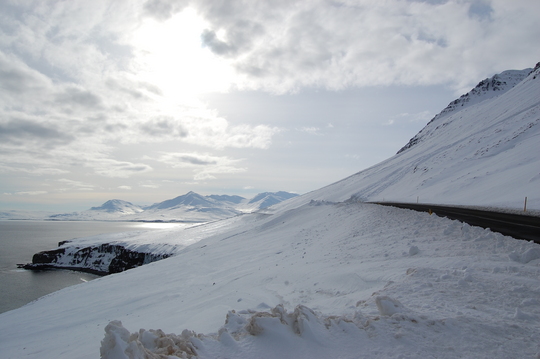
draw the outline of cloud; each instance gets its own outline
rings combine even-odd
[[[140,159],[144,152],[169,167],[184,169],[201,181],[246,170],[236,158],[251,149],[268,150],[282,129],[273,124],[271,109],[263,118],[269,119],[267,124],[259,122],[256,115],[242,123],[233,116],[225,116],[192,97],[202,89],[261,90],[277,94],[301,91],[309,87],[335,90],[386,85],[408,85],[449,84],[459,90],[468,89],[482,79],[502,70],[532,66],[540,57],[538,46],[540,3],[536,1],[476,0],[421,1],[387,0],[302,1],[298,0],[257,1],[171,0],[69,2],[0,2],[0,170],[5,176],[28,175],[48,175],[50,180],[86,178],[80,183],[58,182],[63,188],[89,190],[102,180],[95,175],[113,178],[144,177],[157,170]],[[319,126],[307,122],[294,125],[311,134],[325,132],[324,122],[333,120],[330,116]],[[392,118],[396,121],[423,120],[422,115]],[[224,155],[208,155],[205,151],[222,150]],[[160,157],[164,148],[176,150]],[[145,43],[136,36],[148,34]]]
[[[265,149],[269,147],[271,143],[272,136],[281,131],[279,128],[265,125],[249,126],[251,125],[240,125],[236,126],[231,126],[228,131],[224,132],[220,137],[221,141],[217,144],[216,148],[230,147],[239,148],[256,148]]]
[[[28,174],[40,176],[47,175],[63,175],[69,173],[69,171],[53,167],[46,166],[36,167],[37,166],[28,167],[24,166],[27,164],[19,163],[9,164],[0,164],[0,172],[5,172],[5,173],[9,172],[13,173],[15,172]],[[4,161],[5,156],[0,156],[0,160]]]
[[[162,21],[167,20],[171,17],[176,13],[179,12],[185,8],[189,2],[187,1],[174,1],[174,2],[163,0],[149,0],[144,3],[143,8],[145,15],[149,16]]]
[[[150,120],[146,122],[141,123],[140,128],[141,132],[149,136],[158,137],[161,139],[164,137],[169,137],[184,138],[188,136],[188,132],[184,125],[172,117],[168,116],[162,116]]]
[[[152,167],[110,155],[113,150],[124,144],[160,143],[173,141],[213,148],[268,148],[277,129],[263,125],[233,125],[201,103],[165,96],[164,91],[151,81],[140,76],[137,59],[130,43],[130,32],[139,25],[141,8],[134,7],[132,12],[126,10],[125,3],[115,2],[106,6],[101,3],[93,5],[72,6],[67,3],[48,3],[38,7],[27,7],[23,4],[0,4],[25,15],[13,18],[0,14],[0,48],[0,157],[1,171],[57,175],[71,172],[78,166],[94,169],[96,174],[109,177],[126,177],[151,171]],[[175,4],[171,9],[178,10]]]
[[[150,166],[145,164],[139,163],[134,163],[126,161],[119,161],[114,159],[105,158],[101,159],[95,159],[87,163],[87,166],[92,167],[96,173],[106,177],[110,177],[125,178],[130,177],[133,175],[145,173],[154,170]]]
[[[199,115],[190,116],[183,119],[182,124],[187,130],[187,134],[183,139],[185,142],[217,149],[232,148],[252,148],[267,149],[271,144],[273,136],[282,130],[277,127],[265,125],[248,125],[246,124],[232,125],[226,119],[206,112]]]
[[[57,182],[61,183],[63,185],[67,186],[67,188],[58,189],[61,191],[73,190],[84,191],[93,191],[95,187],[95,186],[90,184],[79,181],[67,179],[66,178],[62,178],[57,180]]]
[[[20,95],[25,93],[41,91],[48,88],[51,84],[50,80],[39,72],[31,68],[22,62],[16,57],[12,55],[7,55],[0,51],[0,88],[4,94],[9,93],[15,95]]]
[[[233,54],[236,52],[236,48],[217,38],[217,34],[213,31],[207,29],[202,32],[201,37],[203,44],[211,49],[211,51],[219,55],[224,55]]]
[[[279,93],[295,91],[303,87],[321,87],[331,89],[341,89],[353,86],[365,86],[398,84],[413,85],[450,84],[456,88],[469,87],[476,79],[508,68],[532,66],[540,55],[540,50],[530,47],[540,35],[540,29],[534,25],[539,19],[540,3],[527,1],[516,2],[475,0],[467,1],[393,1],[375,2],[370,0],[331,2],[322,0],[306,1],[245,2],[241,1],[217,2],[208,0],[191,2],[190,6],[194,7],[210,25],[202,33],[202,41],[213,53],[226,59],[245,79],[237,86],[266,90]],[[515,49],[515,53],[528,54],[525,62],[508,53],[508,48]],[[520,18],[522,22],[519,26],[512,24],[512,18]]]
[[[309,133],[307,134],[316,135],[320,135],[320,128],[316,127],[303,127],[297,130],[300,130],[298,131]]]
[[[178,153],[174,155],[177,162],[180,166],[187,165],[203,166],[214,165],[218,163],[217,159],[208,155],[190,154],[182,154]]]
[[[125,190],[131,190],[132,188],[131,186],[123,185],[121,186],[119,186],[118,189]]]
[[[103,105],[101,98],[90,91],[71,86],[72,87],[67,88],[61,93],[57,94],[55,101],[58,105],[66,106],[73,106],[92,110],[101,109]]]
[[[27,141],[39,141],[41,147],[49,147],[60,144],[66,144],[74,140],[73,136],[62,132],[55,124],[45,123],[40,123],[35,120],[33,120],[22,118],[13,117],[4,122],[0,120],[0,142],[17,146],[25,145]]]
[[[45,191],[23,191],[19,192],[15,192],[14,194],[16,195],[25,196],[34,196],[39,195],[46,194],[49,192]]]
[[[215,175],[219,174],[240,173],[246,171],[246,168],[238,167],[235,165],[242,160],[232,159],[226,156],[216,156],[204,153],[174,153],[163,153],[157,160],[173,168],[181,168],[190,169],[193,171],[194,175],[193,179],[196,181],[212,179],[216,179]]]
[[[234,21],[227,26],[226,39],[221,39],[215,31],[206,28],[202,33],[201,38],[203,45],[209,48],[215,54],[228,57],[236,55],[240,53],[244,53],[252,48],[256,39],[264,35],[265,31],[264,27],[259,23],[245,19],[234,19]]]
[[[145,188],[150,188],[155,189],[160,187],[159,185],[151,184],[143,184],[139,186]]]

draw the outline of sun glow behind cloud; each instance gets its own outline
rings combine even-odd
[[[145,19],[142,25],[133,35],[132,45],[136,48],[136,58],[133,62],[137,75],[145,81],[155,84],[162,90],[165,96],[173,101],[193,99],[197,94],[208,92],[226,91],[229,87],[234,78],[234,71],[227,63],[202,46],[200,35],[208,25],[204,20],[197,16],[194,10],[188,8],[164,22],[160,22],[150,18]]]
[[[137,202],[136,195],[151,203],[160,189],[161,197],[188,191],[240,193],[244,190],[287,190],[301,193],[332,182],[392,155],[437,112],[483,78],[509,68],[522,69],[538,61],[538,1],[472,0],[427,1],[421,0],[354,1],[330,2],[323,0],[258,1],[172,0],[101,0],[97,1],[44,1],[37,6],[30,2],[0,1],[0,193],[12,194],[9,201],[20,198],[74,199],[108,200],[121,191],[121,198]],[[0,205],[6,207],[7,198],[0,198]]]

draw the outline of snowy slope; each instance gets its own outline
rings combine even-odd
[[[514,87],[528,76],[533,69],[528,68],[523,70],[508,70],[481,81],[478,85],[469,92],[463,95],[459,98],[453,101],[442,111],[431,120],[428,125],[409,141],[409,143],[399,150],[398,154],[420,142],[424,137],[428,137],[431,132],[436,130],[441,127],[431,124],[440,118],[464,109],[470,106],[501,95]]]
[[[182,349],[195,351],[202,358],[326,358],[468,357],[485,358],[534,357],[539,352],[540,320],[540,246],[446,219],[406,210],[359,203],[332,204],[313,202],[298,208],[269,215],[251,214],[176,231],[177,239],[194,238],[195,242],[167,259],[56,292],[24,307],[0,315],[0,350],[4,358],[96,358],[102,345],[103,358],[128,358],[124,350],[176,353],[180,358]],[[163,241],[163,234],[147,234],[147,241]]]
[[[528,197],[527,208],[540,210],[540,67],[536,66],[533,72],[512,88],[484,94],[484,100],[437,115],[412,141],[413,145],[394,156],[372,167],[333,184],[276,206],[278,208],[292,208],[310,200],[344,201],[350,199],[361,201],[380,201],[411,202],[496,207],[523,209],[524,198]]]

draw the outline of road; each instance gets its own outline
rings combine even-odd
[[[434,213],[439,216],[457,220],[468,223],[468,224],[485,228],[489,228],[494,231],[519,239],[530,240],[540,244],[540,217],[525,215],[495,212],[458,207],[454,207],[424,204],[397,203],[385,202],[376,202],[377,204],[410,209],[418,211],[429,212],[430,210]]]

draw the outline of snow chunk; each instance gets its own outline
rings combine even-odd
[[[515,313],[513,317],[513,319],[525,321],[532,321],[537,319],[535,316],[527,314],[523,312],[518,308],[516,308]]]
[[[180,336],[173,334],[166,334],[161,330],[146,330],[142,329],[137,333],[130,334],[128,330],[124,328],[120,321],[112,321],[105,328],[105,336],[101,343],[100,353],[102,359],[147,359],[168,357],[173,355],[182,358],[190,358],[196,355],[196,347],[195,343],[201,343],[196,337],[196,333],[185,329]]]
[[[413,256],[417,254],[420,252],[418,247],[416,246],[411,246],[409,249],[409,255],[412,256]]]
[[[511,260],[525,264],[537,259],[540,259],[540,248],[536,247],[534,248],[530,248],[524,252],[525,253],[520,254],[514,251],[508,255]]]
[[[121,321],[111,321],[105,328],[106,333],[104,338],[101,342],[100,354],[103,359],[126,359],[130,358],[126,355],[126,348],[127,350],[130,335],[129,331],[123,327]]]
[[[381,315],[386,316],[391,316],[397,313],[402,313],[406,310],[401,303],[397,300],[386,296],[379,296],[374,300]]]

